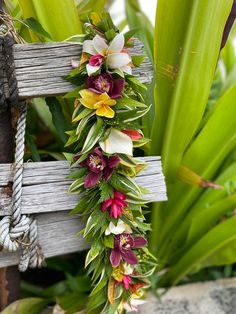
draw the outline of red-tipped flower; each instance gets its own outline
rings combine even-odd
[[[143,135],[136,130],[132,129],[125,129],[121,131],[123,132],[123,133],[127,135],[134,141],[141,140],[139,139],[143,138]]]
[[[122,209],[126,207],[127,207],[126,199],[126,195],[122,193],[115,190],[114,191],[114,197],[106,200],[102,203],[102,207],[101,208],[102,212],[104,212],[107,210],[109,210],[110,217],[118,218],[122,216]]]
[[[132,249],[140,248],[144,247],[147,243],[146,239],[140,236],[135,237],[135,238],[130,235],[131,234],[124,233],[120,235],[117,235],[115,238],[114,248],[111,253],[110,257],[110,261],[113,267],[118,267],[122,259],[129,264],[134,265],[138,263],[138,261],[137,257],[132,251]]]
[[[126,290],[128,290],[130,287],[131,282],[132,284],[132,280],[130,276],[126,275],[124,275],[122,281],[118,281],[118,283],[121,283],[123,285]]]

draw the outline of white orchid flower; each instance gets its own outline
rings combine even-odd
[[[124,263],[123,265],[124,269],[124,273],[125,275],[129,275],[133,274],[134,270],[134,265],[131,265],[127,263]]]
[[[103,142],[99,142],[99,144],[101,148],[105,153],[110,154],[121,153],[126,154],[132,156],[133,152],[133,143],[130,137],[122,132],[114,128],[112,128],[110,133],[107,139]]]
[[[112,223],[114,222],[110,222],[108,227],[105,232],[105,235],[115,234],[116,235],[121,234],[126,231],[126,226],[124,222],[120,219],[119,219],[116,226]]]
[[[137,299],[132,299],[132,295],[131,297],[131,301],[128,303],[130,304],[126,303],[124,305],[124,309],[128,312],[138,312],[138,307],[141,305],[146,303],[146,301],[145,300]]]
[[[118,69],[131,75],[132,71],[130,66],[131,60],[130,56],[126,52],[122,52],[124,45],[125,40],[123,34],[117,34],[114,38],[109,45],[106,43],[105,39],[98,35],[97,35],[91,40],[85,40],[83,44],[83,52],[87,53],[93,56],[99,55],[105,58],[109,69],[113,70]],[[87,68],[88,76],[96,72],[101,68],[101,64],[88,63],[86,67]]]

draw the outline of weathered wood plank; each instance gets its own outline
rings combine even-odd
[[[25,163],[24,167],[23,184],[22,207],[22,212],[26,214],[69,210],[73,209],[78,201],[80,196],[76,194],[68,194],[68,188],[72,181],[67,178],[70,172],[69,163],[65,161],[58,161],[55,162]],[[146,169],[136,178],[136,182],[149,190],[148,194],[143,197],[150,201],[162,201],[166,200],[166,188],[162,171],[160,157],[144,157],[140,160],[144,160],[148,163]],[[0,216],[5,215],[10,213],[11,202],[11,198],[9,194],[8,184],[12,181],[12,173],[11,169],[12,165],[8,164],[3,166],[0,165]]]
[[[37,220],[38,228],[38,237],[39,243],[46,258],[54,256],[58,256],[83,250],[88,247],[83,238],[75,235],[84,227],[79,216],[70,217],[67,212],[62,212],[58,213],[39,214],[35,216]],[[0,268],[18,264],[19,260],[19,252],[14,253],[4,252],[0,252]]]
[[[61,42],[57,43],[53,43],[14,45],[14,56],[15,60],[16,76],[18,83],[19,91],[19,95],[21,99],[54,95],[62,95],[72,90],[74,86],[63,79],[71,70],[71,60],[79,61],[82,49],[82,45],[78,44]],[[147,57],[143,64],[138,68],[133,68],[133,74],[138,77],[142,82],[146,83],[151,82],[153,70],[150,62]],[[130,49],[130,55],[138,55],[143,53],[142,50],[143,45],[136,40],[135,43],[134,48]],[[5,93],[8,94],[7,87],[5,85]]]

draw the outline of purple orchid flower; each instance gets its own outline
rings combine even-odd
[[[126,200],[126,195],[118,191],[114,190],[114,197],[106,200],[102,203],[102,207],[101,208],[102,212],[104,212],[107,210],[109,210],[110,217],[118,218],[122,216],[122,209],[128,206],[128,205],[125,200]]]
[[[103,176],[107,182],[110,178],[113,172],[115,167],[119,164],[120,160],[119,156],[117,155],[116,155],[109,157],[103,155],[101,149],[97,147],[92,153],[88,155],[87,159],[81,163],[79,164],[83,167],[87,167],[89,170],[89,172],[85,178],[84,188],[89,188],[93,187],[98,183],[102,176]]]
[[[146,239],[140,236],[134,237],[133,238],[130,234],[124,233],[123,234],[117,235],[115,238],[114,248],[111,253],[110,257],[110,261],[113,267],[118,267],[122,259],[129,264],[134,265],[138,263],[138,259],[136,255],[132,252],[132,249],[140,248],[144,247],[147,243]]]
[[[96,93],[105,93],[105,92],[113,99],[121,97],[121,93],[124,88],[125,83],[124,79],[113,79],[112,75],[108,73],[103,73],[103,74],[96,76],[89,76],[87,80],[87,88]]]

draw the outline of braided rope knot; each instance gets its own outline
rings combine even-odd
[[[24,241],[28,234],[30,227],[30,220],[27,216],[23,215],[22,215],[17,225],[13,226],[11,224],[11,217],[9,216],[5,216],[0,222],[0,244],[3,248],[3,249],[8,251],[10,252],[14,252],[18,250],[20,246]]]

